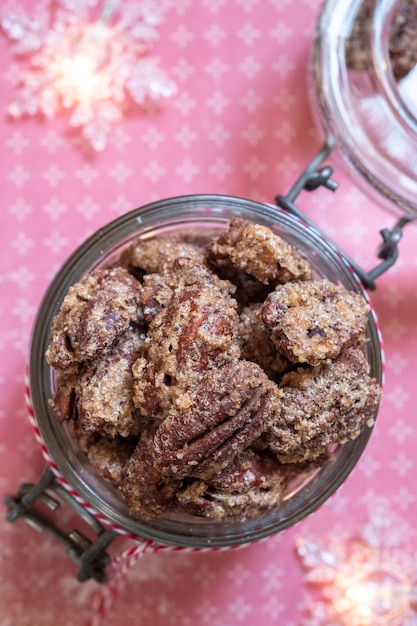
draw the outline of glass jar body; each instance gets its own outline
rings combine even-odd
[[[147,238],[162,234],[195,233],[198,237],[216,234],[225,229],[231,219],[239,217],[267,226],[295,246],[312,262],[316,277],[326,278],[359,293],[363,290],[348,265],[336,250],[311,228],[275,207],[229,196],[197,195],[168,199],[148,205],[131,212],[112,222],[97,232],[74,252],[54,278],[40,306],[33,332],[30,359],[30,386],[33,408],[41,434],[50,455],[61,474],[82,499],[117,527],[128,533],[160,542],[192,547],[227,546],[250,542],[278,532],[294,524],[313,511],[335,491],[349,474],[362,454],[373,428],[365,426],[357,439],[340,446],[335,451],[334,460],[311,474],[300,479],[277,508],[248,521],[224,523],[195,519],[169,518],[141,521],[132,517],[117,492],[99,476],[88,463],[65,425],[56,420],[49,402],[54,392],[55,379],[54,374],[44,357],[48,344],[53,320],[69,287],[92,269],[112,264],[127,245],[137,237]],[[382,361],[380,341],[375,318],[370,315],[367,331],[368,341],[365,348],[372,375],[380,383],[382,376]]]

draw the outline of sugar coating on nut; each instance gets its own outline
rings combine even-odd
[[[140,283],[123,268],[94,270],[70,288],[53,323],[50,345],[45,357],[51,366],[58,369],[65,369],[76,363],[94,359],[103,354],[139,316],[140,301]]]
[[[241,357],[247,360],[256,363],[261,366],[265,373],[273,380],[277,379],[280,375],[289,369],[292,365],[286,357],[278,351],[273,342],[271,333],[265,324],[262,318],[261,311],[262,303],[255,302],[245,307],[240,313],[239,330],[239,335],[241,339]]]
[[[152,274],[162,272],[167,268],[171,267],[177,259],[183,257],[190,258],[202,256],[202,248],[196,245],[179,237],[167,236],[162,235],[156,238],[145,239],[141,238],[137,239],[125,249],[121,255],[120,264],[130,272],[141,277],[147,274]]]
[[[248,447],[225,469],[208,481],[197,480],[185,486],[179,491],[178,500],[184,510],[193,515],[201,516],[217,520],[249,519],[254,516],[259,515],[260,511],[272,509],[281,502],[290,478],[290,472],[287,467],[278,462],[274,455],[260,453]]]
[[[368,306],[364,298],[325,281],[311,281],[311,264],[297,250],[267,229],[236,218],[225,233],[210,240],[203,253],[201,239],[158,237],[133,242],[111,269],[95,270],[71,287],[54,322],[47,360],[57,371],[57,388],[51,403],[57,419],[64,421],[97,473],[118,489],[132,515],[142,519],[186,514],[224,522],[249,519],[279,505],[296,476],[315,469],[333,458],[329,446],[357,437],[364,424],[372,422],[381,396],[380,387],[369,375],[369,366],[359,346],[365,340]]]
[[[261,368],[255,364],[244,360],[236,360],[217,368],[212,368],[201,374],[198,385],[191,391],[190,404],[187,408],[171,410],[156,431],[154,442],[157,458],[156,463],[162,473],[182,478],[186,476],[207,478],[212,478],[230,464],[234,458],[258,438],[265,429],[272,416],[279,406],[279,391],[271,382]]]
[[[72,418],[77,431],[85,433],[101,432],[113,437],[117,435],[127,436],[135,432],[137,420],[132,396],[133,382],[132,366],[142,352],[144,345],[144,336],[136,330],[128,330],[105,354],[94,361],[85,362],[79,369],[62,373],[55,399],[55,411],[60,420]]]
[[[277,287],[266,299],[261,309],[262,319],[272,334],[272,340],[277,350],[293,363],[305,363],[316,365],[328,359],[336,358],[343,350],[363,340],[370,308],[363,296],[349,291],[326,280],[296,282]]]
[[[207,369],[218,366],[240,355],[239,342],[236,332],[238,321],[235,301],[231,296],[231,284],[214,276],[209,278],[207,271],[195,266],[196,276],[192,284],[189,267],[179,265],[173,272],[177,285],[159,312],[154,315],[149,324],[147,335],[148,349],[144,357],[138,360],[132,368],[135,379],[134,392],[135,404],[142,414],[158,418],[164,417],[173,404],[181,409],[186,408],[189,402],[188,391]]]
[[[294,280],[302,280],[311,278],[312,267],[309,261],[292,246],[265,226],[254,224],[246,220],[236,218],[230,222],[229,229],[211,242],[207,248],[208,257],[209,261],[220,267],[230,265],[254,277],[262,284],[271,284],[284,283]]]
[[[343,443],[350,439],[356,439],[365,424],[372,425],[375,413],[381,398],[381,388],[369,375],[369,366],[361,350],[350,348],[333,361],[313,368],[301,368],[285,374],[280,384],[281,398],[281,409],[276,415],[275,420],[270,423],[266,437],[269,449],[276,453],[278,460],[283,463],[303,463],[325,454],[330,443]]]

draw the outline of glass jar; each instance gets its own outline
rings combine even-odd
[[[30,357],[30,389],[33,408],[38,425],[49,454],[61,474],[82,499],[118,528],[131,534],[165,543],[191,547],[226,546],[250,542],[278,532],[294,524],[312,512],[335,492],[350,473],[362,454],[372,431],[372,426],[365,426],[358,438],[336,447],[333,460],[291,485],[282,503],[274,509],[248,521],[228,523],[202,520],[195,518],[180,519],[170,518],[141,521],[131,516],[116,490],[107,483],[91,467],[68,429],[54,417],[50,402],[55,386],[55,375],[44,357],[49,341],[52,322],[69,287],[94,268],[110,265],[134,238],[193,231],[210,236],[224,230],[231,219],[239,217],[267,226],[301,251],[313,264],[315,277],[328,279],[358,293],[363,293],[361,286],[350,266],[340,253],[317,232],[306,224],[276,207],[234,197],[211,195],[195,195],[168,199],[144,206],[117,219],[95,233],[73,253],[51,283],[40,306],[33,332]],[[380,341],[375,318],[370,313],[365,350],[372,376],[381,384],[382,362]]]
[[[312,105],[319,127],[323,129],[329,143],[336,146],[338,153],[359,184],[376,200],[390,210],[398,208],[413,216],[417,213],[417,54],[417,15],[415,0],[326,0],[318,22],[310,70],[310,92]]]

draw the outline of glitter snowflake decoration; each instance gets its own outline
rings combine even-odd
[[[297,551],[306,574],[307,582],[311,590],[316,592],[302,626],[417,626],[417,573],[416,550],[412,549],[411,532],[404,523],[383,508],[373,514],[371,521],[364,526],[358,537],[345,542],[334,536],[325,548],[313,540],[300,540],[297,544]]]
[[[41,114],[50,118],[66,110],[70,113],[70,126],[80,129],[82,136],[95,151],[104,150],[112,124],[120,119],[125,111],[132,106],[144,109],[159,103],[174,94],[175,86],[148,51],[157,38],[157,28],[167,4],[157,0],[116,1],[110,0],[100,3],[95,0],[56,0],[48,6],[37,7],[36,13],[29,15],[22,9],[7,13],[2,19],[1,26],[14,47],[14,51],[21,64],[15,86],[15,95],[7,110],[14,119]]]

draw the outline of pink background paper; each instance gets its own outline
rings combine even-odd
[[[0,37],[0,186],[1,190],[0,269],[0,494],[15,492],[20,482],[37,480],[44,465],[25,413],[23,383],[31,327],[40,300],[55,271],[77,245],[97,228],[133,208],[163,197],[193,193],[225,193],[272,203],[276,193],[285,193],[322,144],[312,120],[307,95],[307,65],[320,4],[319,0],[177,0],[166,16],[153,51],[178,86],[178,92],[158,113],[133,113],[115,126],[108,148],[101,154],[88,154],[80,148],[64,114],[53,120],[11,121],[6,114],[17,62],[5,37]],[[416,228],[407,227],[396,266],[380,279],[373,300],[381,322],[387,360],[385,396],[374,433],[365,454],[344,486],[317,512],[291,530],[237,552],[146,555],[130,573],[118,598],[102,622],[186,626],[193,624],[240,625],[300,625],[308,599],[304,577],[295,554],[295,539],[311,533],[325,542],[330,533],[338,532],[341,538],[356,531],[380,502],[390,505],[404,519],[405,543],[413,553],[417,546],[413,524],[417,516],[416,489],[415,356],[417,347]],[[75,580],[76,566],[64,556],[62,547],[19,522],[13,525],[4,522],[4,507],[0,516],[0,626],[76,626],[92,617],[97,590],[95,583],[78,584]],[[300,197],[300,207],[365,268],[374,267],[380,228],[393,225],[395,219],[369,199],[336,167],[335,177],[341,184],[335,196],[323,189]]]

